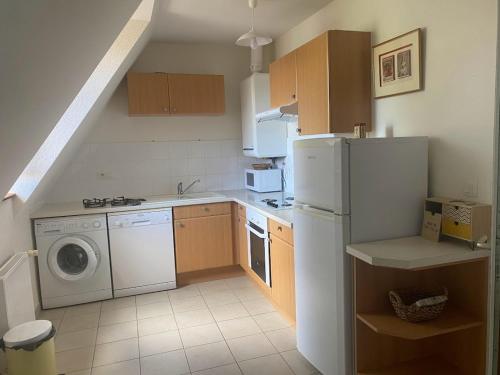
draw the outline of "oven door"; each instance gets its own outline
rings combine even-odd
[[[249,264],[251,268],[270,288],[271,286],[271,276],[269,250],[269,241],[267,232],[258,226],[248,221],[246,225],[248,236],[249,260]]]

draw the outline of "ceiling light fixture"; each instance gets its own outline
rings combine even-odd
[[[253,49],[272,43],[272,38],[265,36],[261,36],[257,34],[254,30],[254,23],[255,9],[257,6],[257,0],[249,0],[248,2],[249,6],[252,10],[252,22],[250,31],[244,34],[237,39],[236,45],[245,47],[249,47]]]

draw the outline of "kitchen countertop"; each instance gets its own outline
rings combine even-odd
[[[132,206],[89,208],[89,209],[84,208],[81,201],[77,202],[60,203],[46,204],[31,214],[32,219],[82,215],[98,214],[164,208],[200,204],[227,202],[235,202],[247,207],[255,209],[267,217],[289,227],[293,226],[293,209],[283,209],[277,210],[260,203],[261,200],[267,198],[282,199],[282,193],[257,193],[243,189],[225,191],[187,194],[180,199],[175,195],[162,195],[145,197],[146,201],[138,206]],[[285,197],[290,196],[285,193]]]

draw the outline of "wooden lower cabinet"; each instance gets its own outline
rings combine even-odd
[[[291,320],[295,320],[295,293],[294,258],[294,250],[293,246],[272,234],[271,235],[270,253],[271,261],[271,291],[273,299],[283,313],[285,313]]]
[[[239,256],[240,264],[243,269],[247,270],[249,269],[248,248],[248,243],[247,230],[245,225],[247,220],[242,216],[238,216],[238,244]]]
[[[233,265],[232,230],[231,214],[226,215],[210,216],[175,220],[175,245],[177,273],[181,273]]]

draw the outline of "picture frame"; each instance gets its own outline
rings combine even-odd
[[[421,29],[419,28],[383,42],[372,47],[374,94],[374,98],[383,98],[422,90],[422,69],[421,46]]]

